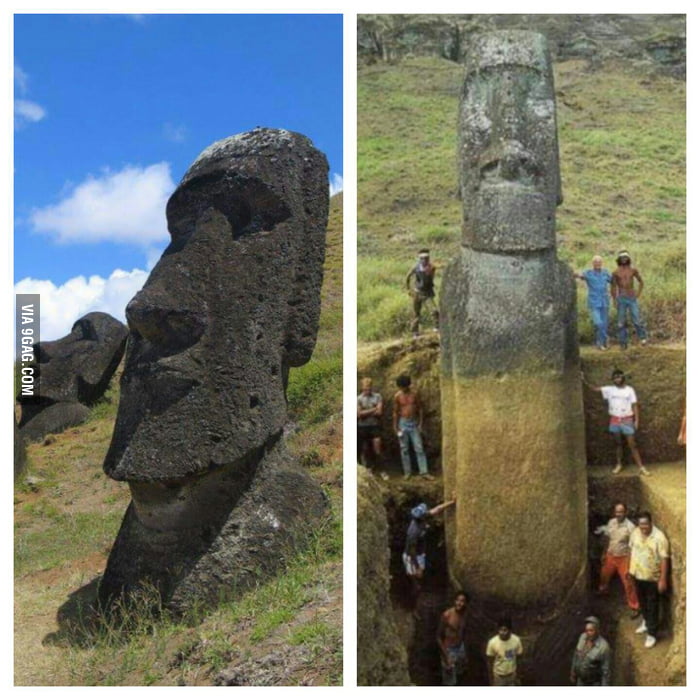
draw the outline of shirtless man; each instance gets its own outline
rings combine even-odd
[[[411,442],[416,455],[420,475],[427,479],[434,479],[432,475],[428,474],[428,467],[421,436],[423,415],[422,407],[418,393],[411,389],[411,378],[407,375],[402,375],[397,378],[396,383],[399,388],[394,397],[393,408],[393,429],[399,440],[404,478],[407,479],[411,477],[411,464],[409,448]]]
[[[629,253],[623,250],[618,255],[616,261],[618,266],[613,273],[612,280],[611,292],[617,308],[618,337],[621,348],[626,349],[628,344],[627,323],[627,315],[629,311],[635,331],[642,346],[647,344],[647,332],[639,312],[638,299],[641,295],[644,285],[642,278],[638,270],[631,265],[631,259]],[[639,284],[638,289],[635,289],[635,278]]]
[[[443,612],[440,618],[437,635],[437,640],[441,656],[442,680],[443,685],[448,686],[458,685],[458,681],[466,669],[466,648],[465,643],[467,594],[463,591],[458,591],[455,596],[453,607],[449,608]]]

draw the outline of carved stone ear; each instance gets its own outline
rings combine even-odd
[[[290,247],[294,254],[290,293],[288,299],[289,315],[285,344],[287,365],[294,367],[302,365],[309,361],[316,341],[320,313],[321,299],[317,291],[322,282],[329,200],[328,166],[324,155],[315,150],[309,150],[304,160],[304,167],[300,182],[303,215],[300,224],[300,232],[292,234],[300,239]]]

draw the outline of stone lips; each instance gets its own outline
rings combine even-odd
[[[99,590],[100,600],[105,604],[120,596],[134,593],[146,586],[153,586],[169,609],[181,614],[194,604],[214,605],[258,583],[276,572],[303,544],[328,510],[323,491],[300,469],[277,437],[234,468],[222,469],[178,484],[138,484],[111,552]],[[142,489],[153,489],[149,496]],[[169,508],[176,504],[174,514]]]
[[[327,506],[323,492],[287,452],[282,436],[287,414],[285,393],[289,369],[309,361],[318,329],[329,193],[327,160],[305,136],[282,130],[258,129],[214,143],[195,161],[168,202],[167,215],[172,240],[144,286],[126,307],[130,333],[115,430],[103,468],[111,478],[129,481],[132,499],[112,550],[98,595],[103,603],[152,583],[168,607],[179,612],[196,601],[211,603],[233,595],[274,572],[319,524]]]
[[[328,204],[327,161],[306,137],[286,131],[260,129],[213,144],[197,159],[168,203],[168,220],[173,239],[141,291],[126,307],[131,331],[115,433],[105,461],[105,470],[113,479],[141,481],[184,478],[235,461],[283,427],[286,417],[285,389],[289,367],[307,363],[313,349],[318,326]]]
[[[85,419],[88,413],[88,407],[103,395],[123,355],[128,333],[126,326],[110,315],[102,312],[92,312],[77,320],[68,335],[58,340],[38,343],[34,346],[36,361],[33,366],[39,371],[39,399],[26,400],[20,395],[16,398],[22,406],[22,414],[19,426],[24,437],[30,440],[36,440],[51,432],[58,432]]]
[[[453,517],[446,518],[449,569],[454,585],[470,591],[486,612],[505,606],[531,616],[544,612],[549,615],[565,601],[574,602],[584,588],[586,565],[586,497],[584,429],[576,322],[575,287],[571,270],[556,258],[554,227],[556,205],[561,199],[552,73],[545,38],[534,33],[505,31],[477,38],[469,57],[460,113],[460,159],[464,222],[463,247],[445,271],[441,297],[441,387],[444,485],[446,497],[456,492],[457,504]]]

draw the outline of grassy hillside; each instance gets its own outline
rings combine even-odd
[[[28,468],[15,487],[15,685],[212,685],[220,672],[235,665],[240,685],[332,685],[342,681],[342,195],[332,198],[322,302],[321,332],[311,363],[290,373],[290,418],[298,429],[288,443],[329,495],[333,512],[308,549],[297,553],[279,577],[264,583],[241,599],[208,612],[194,611],[188,620],[172,620],[166,613],[154,618],[139,610],[122,626],[95,619],[88,610],[129,499],[128,486],[108,479],[102,471],[102,462],[110,441],[119,398],[117,376],[104,400],[94,407],[88,422],[28,447]]]
[[[631,62],[607,62],[592,72],[587,62],[577,60],[555,64],[559,140],[564,199],[556,214],[560,256],[578,270],[587,266],[595,252],[604,256],[608,268],[614,267],[614,254],[623,247],[628,248],[647,285],[640,302],[653,340],[683,339],[685,331],[685,84],[672,78],[658,76]],[[460,203],[457,198],[456,131],[457,108],[463,73],[462,67],[445,59],[426,57],[359,67],[358,77],[358,336],[361,341],[377,340],[408,333],[410,302],[404,290],[404,279],[420,247],[430,247],[434,259],[442,268],[458,250],[461,221]],[[580,333],[582,341],[592,342],[592,329],[585,308],[585,291],[579,291]]]

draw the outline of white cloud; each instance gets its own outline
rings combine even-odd
[[[181,143],[185,141],[187,136],[187,129],[183,124],[175,125],[169,122],[163,125],[163,135],[168,140],[177,143]]]
[[[27,123],[34,123],[43,119],[46,115],[46,110],[37,103],[22,99],[17,99],[14,103],[15,128],[20,128]]]
[[[17,130],[30,123],[35,123],[43,119],[47,114],[46,109],[37,103],[26,99],[15,99],[14,104],[14,128]],[[24,97],[28,93],[29,76],[19,65],[15,63],[14,68],[14,81],[17,92]]]
[[[332,196],[343,190],[343,176],[337,173],[333,173],[331,177],[330,184],[330,196]]]
[[[105,241],[130,243],[146,248],[168,238],[165,208],[168,198],[175,188],[168,163],[162,162],[147,167],[127,166],[119,172],[106,171],[101,177],[88,176],[85,181],[69,189],[67,196],[57,204],[34,210],[30,217],[34,230],[48,234],[61,243],[91,243]]]
[[[96,274],[89,277],[79,276],[71,279],[59,286],[48,280],[24,279],[15,284],[14,292],[18,294],[40,294],[41,310],[41,340],[53,340],[68,334],[75,320],[92,311],[100,311],[108,313],[125,323],[124,311],[128,302],[142,287],[146,281],[149,273],[143,270],[135,269],[129,272],[117,268],[106,280]]]
[[[20,94],[25,95],[27,91],[28,87],[28,75],[18,64],[14,64],[14,82],[20,93]]]

